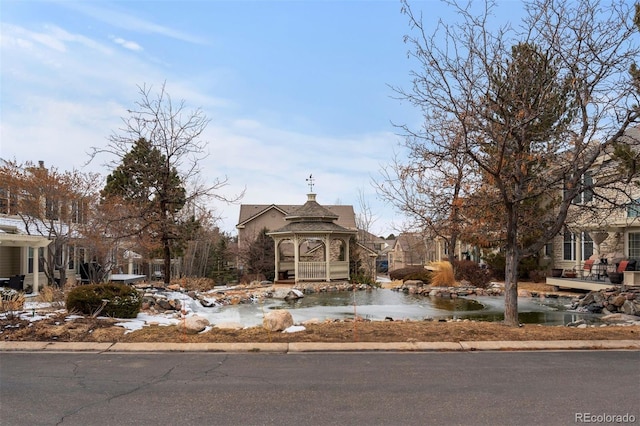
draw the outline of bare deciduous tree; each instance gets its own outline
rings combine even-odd
[[[156,95],[152,93],[152,88],[145,85],[139,87],[140,100],[123,120],[124,126],[110,136],[106,147],[92,147],[91,160],[99,154],[111,154],[114,158],[110,164],[114,169],[103,192],[104,197],[119,198],[116,203],[127,207],[120,210],[123,214],[111,218],[120,223],[119,229],[138,234],[146,232],[147,238],[160,242],[164,263],[164,278],[166,283],[170,283],[172,250],[182,237],[180,227],[184,220],[184,207],[191,205],[197,200],[215,199],[227,202],[237,202],[243,194],[228,197],[219,191],[228,184],[227,177],[217,178],[212,182],[203,182],[200,168],[202,160],[208,155],[208,142],[201,139],[209,120],[201,109],[187,110],[184,101],[174,104],[163,83]],[[121,223],[131,223],[129,227],[123,227]]]
[[[420,16],[415,15],[408,3],[403,1],[403,9],[412,27],[412,34],[405,37],[410,49],[409,55],[417,62],[410,90],[396,88],[400,97],[410,102],[423,113],[424,123],[419,131],[404,130],[432,156],[432,146],[440,143],[461,144],[464,155],[472,160],[474,182],[469,187],[483,189],[491,203],[498,201],[504,230],[505,270],[505,324],[517,326],[517,269],[519,260],[540,250],[543,245],[562,230],[574,199],[586,193],[598,194],[598,208],[616,208],[629,202],[630,188],[620,184],[620,176],[609,162],[600,162],[604,155],[612,152],[630,126],[639,120],[638,99],[629,70],[640,52],[631,4],[623,0],[602,4],[596,0],[569,2],[558,0],[532,0],[524,3],[526,15],[517,29],[509,25],[496,28],[491,21],[494,3],[488,0],[478,8],[478,3],[447,2],[461,20],[455,23],[440,23],[432,33],[427,33]],[[531,224],[537,206],[550,206],[536,221],[539,232],[525,242],[521,237],[525,224]],[[443,139],[440,130],[443,123],[453,123],[460,132],[461,142],[455,138]],[[408,160],[414,170],[435,160],[415,157]],[[420,191],[428,182],[407,182],[413,191]],[[638,149],[638,138],[629,138],[626,142]],[[598,179],[585,180],[587,173],[598,175]],[[449,163],[455,158],[449,153]]]

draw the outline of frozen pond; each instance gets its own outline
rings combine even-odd
[[[295,301],[287,301],[279,299],[265,299],[259,303],[207,308],[191,305],[192,310],[201,316],[208,318],[211,323],[234,322],[247,326],[262,325],[263,314],[273,309],[286,309],[290,311],[295,322],[299,323],[312,319],[320,320],[352,318],[356,315],[363,318],[375,321],[382,321],[389,317],[395,320],[408,319],[412,320],[457,318],[490,321],[501,321],[503,317],[503,297],[490,296],[450,299],[410,295],[400,292],[383,289],[376,289],[369,291],[343,292],[309,294]],[[519,298],[518,305],[520,323],[538,323],[548,325],[561,325],[581,319],[591,322],[597,322],[597,315],[565,311],[571,300],[567,298],[550,299],[526,298]]]

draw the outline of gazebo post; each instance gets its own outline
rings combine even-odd
[[[350,260],[350,254],[349,239],[343,239],[343,243],[345,244],[345,257],[347,264],[347,280],[350,280],[350,263],[349,258]]]
[[[331,281],[330,259],[330,236],[329,234],[325,234],[324,238],[325,246],[325,279],[326,283]]]
[[[299,281],[299,242],[298,235],[294,234],[294,270],[295,276],[294,281],[297,284]]]
[[[279,248],[281,240],[279,239],[274,239],[275,247],[275,263],[274,278],[274,282],[278,281],[279,275],[279,265],[280,259],[279,252]]]

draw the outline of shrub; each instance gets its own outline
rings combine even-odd
[[[505,272],[506,260],[504,254],[500,253],[491,253],[484,258],[491,276],[495,279],[499,281],[504,281],[505,277]]]
[[[351,283],[356,284],[360,284],[375,285],[375,281],[370,275],[360,271],[355,275],[351,276],[350,281]]]
[[[391,280],[400,280],[404,281],[409,280],[420,280],[427,284],[431,282],[431,272],[421,266],[413,266],[404,268],[396,269],[389,272],[389,276]]]
[[[95,316],[99,314],[119,318],[135,318],[140,311],[142,300],[140,293],[134,288],[125,284],[117,284],[110,283],[106,284],[95,284],[79,286],[71,290],[67,296],[66,303],[67,310],[70,312],[78,312],[88,315]]]
[[[472,286],[480,288],[486,288],[491,280],[491,274],[489,270],[483,268],[476,262],[468,260],[459,260],[454,263],[456,281],[468,281]]]
[[[494,253],[485,257],[484,259],[488,266],[493,277],[497,280],[503,281],[505,278],[505,271],[506,261],[504,253]],[[531,272],[540,269],[538,256],[531,256],[533,257],[528,257],[521,260],[518,265],[518,279],[523,280],[530,279]]]

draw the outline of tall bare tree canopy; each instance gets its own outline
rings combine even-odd
[[[439,231],[456,234],[464,231],[454,226],[461,217],[469,223],[478,218],[497,227],[506,256],[505,281],[505,323],[517,326],[517,269],[519,260],[536,252],[562,230],[574,199],[586,193],[599,195],[599,208],[615,208],[629,202],[630,187],[621,183],[623,177],[608,163],[599,162],[603,154],[612,154],[628,128],[639,121],[638,94],[630,71],[639,54],[638,30],[634,23],[634,7],[627,0],[570,2],[559,0],[532,0],[524,3],[525,16],[520,24],[496,26],[492,19],[495,3],[489,0],[484,3],[445,1],[457,14],[458,22],[441,22],[430,32],[405,0],[402,9],[412,29],[405,39],[415,65],[410,89],[395,88],[400,97],[415,106],[424,118],[419,130],[406,125],[401,126],[409,153],[406,161],[398,161],[384,177],[383,192],[402,194],[393,202],[411,214],[408,204],[419,207],[412,216],[425,225],[446,223]],[[425,188],[445,187],[448,195],[441,200]],[[639,140],[626,137],[624,145],[638,151]],[[442,214],[458,205],[462,205],[461,216]],[[473,172],[456,174],[455,164],[464,165]],[[598,179],[584,179],[591,172],[600,175]],[[419,180],[413,170],[424,171]],[[442,180],[444,171],[453,180]],[[449,190],[455,185],[462,191]],[[446,168],[433,167],[446,163]],[[454,129],[449,134],[442,129]]]
[[[140,100],[123,120],[123,127],[111,135],[107,147],[92,147],[92,159],[99,154],[111,154],[114,158],[111,163],[113,170],[102,193],[105,203],[120,206],[109,211],[116,213],[111,219],[119,225],[111,227],[112,232],[120,233],[122,237],[144,236],[144,241],[155,241],[160,245],[164,262],[164,278],[166,283],[170,283],[172,251],[183,238],[182,233],[192,231],[194,227],[190,224],[208,198],[213,198],[226,202],[237,202],[243,194],[231,197],[225,196],[218,191],[227,185],[227,177],[217,178],[212,182],[202,182],[200,164],[208,154],[208,142],[201,139],[209,121],[201,109],[187,110],[184,101],[173,103],[163,84],[155,95],[148,86],[139,87]]]

